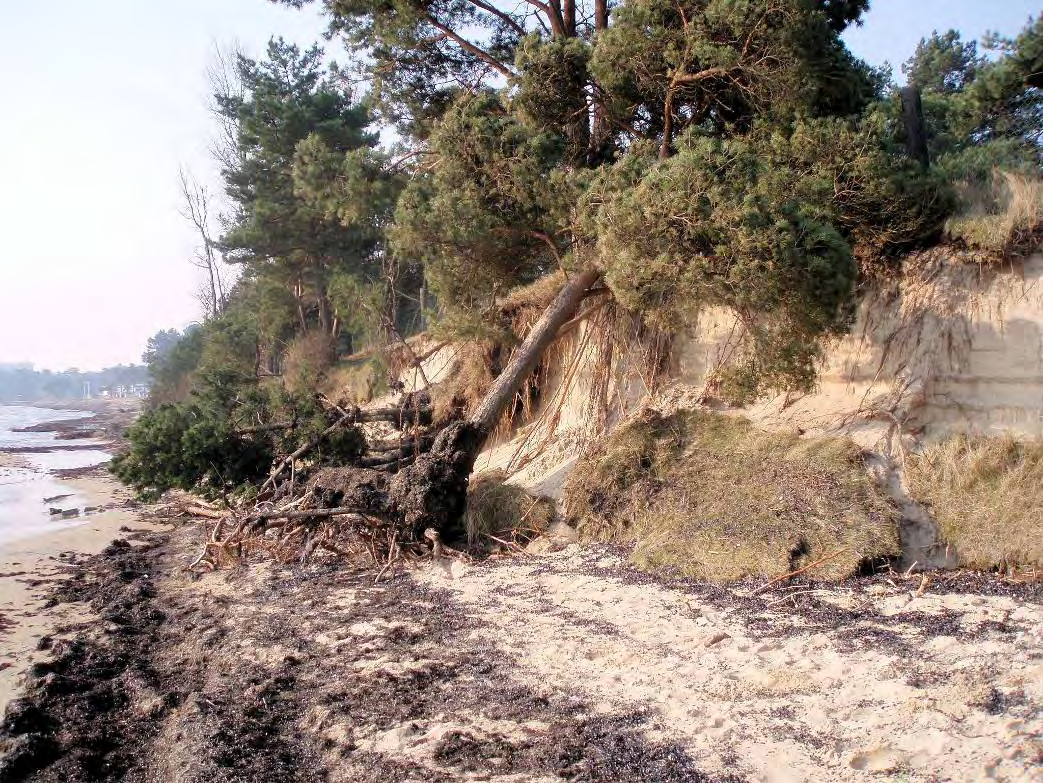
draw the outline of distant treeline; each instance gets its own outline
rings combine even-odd
[[[141,365],[120,365],[96,371],[83,371],[72,369],[59,372],[48,370],[39,370],[23,365],[0,365],[0,402],[82,399],[85,395],[85,385],[89,383],[90,392],[95,397],[104,389],[148,383],[150,379],[147,366]]]

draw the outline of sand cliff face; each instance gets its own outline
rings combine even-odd
[[[828,347],[816,393],[772,399],[751,408],[749,415],[768,424],[787,423],[807,431],[844,432],[870,448],[894,426],[912,437],[932,439],[956,432],[1043,436],[1043,255],[1005,268],[983,268],[954,253],[936,250],[908,259],[900,281],[871,290],[863,299],[850,334]],[[735,320],[729,312],[707,310],[675,349],[675,377],[705,391],[733,349]]]
[[[990,435],[1043,436],[1043,254],[1002,268],[980,266],[956,251],[937,249],[907,259],[902,276],[865,293],[849,334],[827,346],[814,393],[779,395],[737,412],[763,427],[795,429],[807,435],[848,435],[867,451],[869,468],[902,511],[902,537],[907,563],[948,568],[956,564],[954,551],[940,544],[932,517],[907,493],[902,471],[903,455],[920,444],[960,432]],[[609,307],[590,307],[591,315],[558,343],[546,368],[540,404],[534,415],[509,438],[500,438],[480,457],[476,470],[504,469],[515,483],[558,498],[564,480],[584,447],[651,397],[662,408],[714,402],[715,378],[734,357],[741,329],[733,313],[720,308],[704,310],[687,331],[673,339],[655,375],[649,341]],[[435,356],[428,373],[434,381],[448,356]]]
[[[741,412],[763,426],[795,428],[810,434],[848,435],[865,448],[891,457],[899,434],[906,444],[962,432],[998,435],[1007,431],[1021,437],[1043,437],[1043,254],[1004,268],[978,266],[957,252],[936,249],[908,259],[900,280],[874,288],[864,296],[849,334],[827,346],[816,392],[802,395],[777,395]],[[611,348],[603,344],[608,308],[598,309],[556,347],[537,412],[514,438],[496,443],[479,462],[479,469],[506,468],[521,481],[553,493],[560,481],[547,479],[582,445],[640,406],[650,394],[657,393],[671,404],[713,401],[714,380],[721,368],[734,358],[740,328],[733,313],[718,307],[705,310],[687,331],[674,339],[666,359],[666,376],[654,381],[649,373],[648,348],[636,334],[616,340]],[[431,359],[428,375],[434,380],[450,363],[451,347]]]

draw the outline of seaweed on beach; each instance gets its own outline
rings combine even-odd
[[[99,555],[83,560],[71,580],[54,592],[56,601],[88,602],[100,620],[52,642],[52,659],[33,668],[25,694],[11,705],[0,728],[0,781],[268,781],[452,781],[476,773],[603,783],[628,779],[659,783],[712,783],[681,747],[645,736],[645,713],[604,714],[566,687],[534,686],[518,681],[510,652],[475,641],[475,625],[446,592],[426,587],[404,575],[375,587],[370,574],[315,566],[266,571],[247,588],[248,573],[240,572],[205,588],[181,572],[191,532],[186,529],[169,534],[143,534],[144,544],[119,540]],[[416,740],[399,746],[387,739],[402,735]]]

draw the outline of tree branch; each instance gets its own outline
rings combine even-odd
[[[477,57],[506,78],[510,78],[515,75],[513,71],[491,55],[465,39],[430,15],[426,17],[430,24],[456,43],[464,50]]]
[[[496,8],[483,0],[467,0],[473,5],[493,15],[502,21],[518,34],[523,36],[527,33],[524,27],[506,13]]]

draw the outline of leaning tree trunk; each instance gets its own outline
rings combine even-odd
[[[430,451],[420,456],[414,464],[391,479],[388,494],[391,509],[415,535],[427,527],[435,527],[446,539],[461,536],[467,492],[468,479],[487,437],[558,334],[558,330],[575,315],[588,290],[600,278],[600,272],[591,266],[577,273],[561,290],[533,327],[469,419],[451,424],[439,433]]]
[[[414,462],[392,476],[378,470],[358,466],[328,469],[312,480],[312,492],[318,495],[322,507],[350,507],[393,526],[403,541],[418,541],[427,527],[436,528],[446,540],[460,537],[463,532],[463,518],[466,505],[468,481],[478,454],[495,426],[560,330],[576,313],[588,290],[601,275],[592,266],[577,273],[568,281],[532,328],[472,415],[468,419],[451,423],[438,433],[428,451],[417,456]]]
[[[376,454],[348,466],[322,469],[309,480],[305,496],[273,510],[256,506],[253,513],[230,513],[219,522],[193,567],[216,567],[226,554],[242,549],[243,543],[276,528],[284,545],[302,531],[306,533],[300,556],[305,561],[317,546],[344,554],[335,540],[345,533],[355,536],[379,562],[391,563],[401,545],[416,546],[430,527],[449,540],[463,537],[468,481],[478,455],[493,428],[561,330],[574,317],[591,286],[601,277],[595,268],[585,268],[567,282],[530,331],[470,418],[451,423],[435,435],[414,433],[412,445],[405,439],[394,448],[380,453],[379,458],[399,463],[411,458],[407,445],[420,449],[424,440],[431,448],[392,476],[386,470],[365,465],[381,465]],[[404,434],[410,421],[417,426],[429,422],[430,405],[416,398],[401,406],[398,425]],[[282,462],[272,474],[268,484],[275,484],[280,474],[317,442],[313,440]],[[375,412],[334,408],[342,414],[331,430],[347,422],[375,416]],[[312,521],[291,526],[289,534],[282,527],[288,519]]]
[[[559,329],[574,316],[589,289],[600,277],[600,272],[592,267],[587,267],[574,276],[561,290],[555,299],[534,325],[503,371],[496,379],[479,406],[469,420],[470,424],[488,433],[511,403],[524,382],[537,366],[544,352],[556,338]]]

